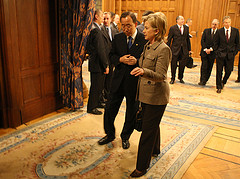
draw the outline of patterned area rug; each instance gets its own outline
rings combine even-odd
[[[99,146],[97,142],[104,134],[102,116],[96,116],[86,113],[86,109],[75,112],[61,113],[58,115],[47,119],[41,122],[9,135],[0,138],[0,178],[6,178],[10,179],[21,178],[97,178],[128,178],[130,174],[135,168],[137,154],[137,150],[140,133],[135,130],[130,139],[131,147],[127,150],[122,149],[121,144],[120,133],[123,125],[124,111],[124,104],[116,120],[116,129],[117,137],[113,142],[103,146]],[[197,123],[165,115],[161,124],[161,154],[157,157],[153,158],[148,173],[142,178],[171,178],[175,177],[179,178],[184,172],[215,130],[213,126]]]

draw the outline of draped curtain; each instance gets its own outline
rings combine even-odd
[[[93,19],[95,0],[61,0],[59,4],[60,25],[61,57],[61,82],[62,88],[63,104],[73,110],[83,107],[83,88],[82,69],[82,65],[85,58],[85,52],[86,40],[90,32]]]

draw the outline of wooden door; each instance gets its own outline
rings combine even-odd
[[[56,5],[57,1],[39,0],[3,0],[5,36],[5,40],[6,50],[5,50],[7,65],[6,63],[7,73],[7,83],[9,91],[7,92],[9,108],[11,109],[9,126],[16,126],[53,111],[61,106],[59,91],[59,72],[58,49],[57,16],[57,10]]]

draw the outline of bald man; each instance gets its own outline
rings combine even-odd
[[[201,62],[202,60],[201,68],[201,72],[200,81],[198,84],[198,85],[205,86],[210,77],[212,70],[214,62],[214,61],[216,57],[215,51],[213,49],[213,41],[215,35],[216,35],[218,24],[219,26],[219,20],[217,19],[215,19],[212,21],[211,28],[209,28],[205,29],[202,35],[201,42],[201,47],[202,45],[200,56],[201,54]]]

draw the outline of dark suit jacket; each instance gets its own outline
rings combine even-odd
[[[142,23],[136,27],[139,32],[143,33],[144,28],[144,24]]]
[[[191,50],[191,46],[189,36],[189,28],[185,25],[183,25],[184,29],[183,34],[182,36],[180,30],[177,25],[178,24],[171,26],[169,31],[167,45],[171,48],[172,52],[173,55],[176,56],[180,53],[181,47],[183,50],[184,55],[188,55]]]
[[[211,46],[213,49],[214,43],[213,44],[214,40],[213,42],[214,36],[212,39],[211,33],[211,29],[213,28],[209,28],[205,29],[202,35],[201,42],[201,46],[202,46],[200,54],[202,57],[206,57],[208,55],[204,50],[205,48],[209,49]],[[209,55],[213,57],[211,58],[215,58],[216,54],[215,56],[215,51],[212,51]],[[217,30],[214,35],[215,36],[217,32]]]
[[[110,26],[112,31],[113,37],[114,39],[114,37],[118,32],[119,34],[119,31],[118,26],[113,23],[111,23]]]
[[[100,28],[94,23],[89,36],[87,42],[86,48],[89,55],[88,60],[89,58],[88,69],[91,72],[105,72],[106,69],[109,64],[109,62],[107,54],[105,48],[106,45],[103,34]]]
[[[238,51],[240,45],[239,44],[239,32],[237,28],[231,27],[231,33],[229,41],[227,43],[227,39],[226,39],[224,27],[220,29],[219,29],[216,34],[214,38],[214,49],[216,52],[216,57],[219,58],[225,58],[227,55],[229,60],[234,59],[235,55],[239,52]]]
[[[112,45],[110,44],[112,43],[110,39],[109,35],[105,26],[103,25],[102,24],[101,29],[103,33],[104,38],[106,46],[105,47],[106,52],[108,57],[109,57],[109,55],[111,48]],[[112,32],[112,38],[113,36],[113,30]]]
[[[138,78],[134,76],[130,75],[131,70],[135,68],[138,64],[134,65],[128,65],[121,63],[120,64],[119,58],[123,56],[129,54],[133,56],[137,59],[139,59],[144,47],[145,43],[147,42],[143,34],[138,32],[137,33],[136,37],[132,46],[129,50],[128,48],[127,41],[127,36],[122,32],[117,34],[116,34],[112,42],[112,48],[110,54],[110,59],[111,63],[115,66],[114,77],[113,75],[112,86],[112,92],[116,92],[118,89],[123,79],[129,80],[130,81],[129,85],[129,89],[131,89],[131,85],[136,85],[131,83],[132,80],[137,82]],[[132,88],[136,90],[136,87]]]

